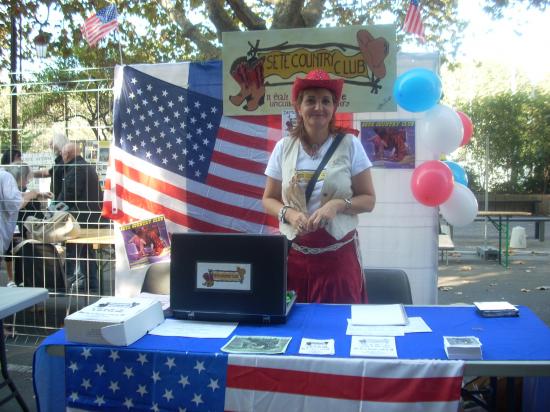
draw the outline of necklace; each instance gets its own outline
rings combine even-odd
[[[322,145],[320,145],[316,143],[311,144],[303,140],[302,141],[302,146],[304,150],[309,156],[311,159],[316,160],[319,156],[319,152]]]

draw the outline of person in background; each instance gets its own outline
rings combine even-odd
[[[21,151],[20,151],[16,149],[6,149],[3,153],[1,159],[1,165],[7,165],[14,162],[18,162],[21,161],[22,157]]]
[[[297,116],[297,123],[288,137],[278,141],[269,160],[266,170],[267,179],[263,197],[264,208],[271,216],[277,216],[280,222],[280,231],[292,242],[288,257],[288,289],[296,291],[298,302],[347,303],[366,303],[366,295],[356,229],[359,213],[372,211],[375,204],[375,192],[370,171],[371,164],[359,139],[350,134],[345,134],[318,178],[308,202],[305,194],[307,185],[329,148],[343,130],[336,127],[334,116],[342,95],[343,79],[333,79],[323,70],[313,70],[303,78],[296,78],[293,84],[291,97]]]
[[[17,226],[17,221],[22,222],[19,217],[20,209],[24,208],[28,203],[37,200],[51,198],[52,194],[48,192],[42,193],[35,190],[26,191],[26,187],[32,178],[32,170],[27,164],[17,161],[9,165],[5,165],[4,169],[0,169],[0,254],[5,255],[6,264],[6,268],[8,279],[7,286],[11,287],[16,286],[13,275],[13,268],[11,256],[12,240],[14,240],[14,233]],[[22,230],[18,232],[21,234]]]
[[[68,142],[68,140],[64,134],[55,132],[49,144],[55,155],[54,164],[51,168],[38,170],[34,174],[35,177],[40,177],[44,178],[51,177],[50,190],[54,195],[54,199],[58,197],[62,189],[63,181],[63,173],[64,169],[63,160],[61,153],[62,149]]]
[[[79,147],[74,143],[70,142],[63,147],[61,153],[64,165],[62,190],[55,200],[66,204],[82,228],[97,228],[100,220],[101,205],[99,179],[94,166],[86,162],[81,155]],[[66,266],[67,284],[72,285],[82,292],[86,289],[86,279],[90,291],[94,292],[98,290],[97,268],[95,260],[95,252],[91,246],[86,244],[66,244]]]

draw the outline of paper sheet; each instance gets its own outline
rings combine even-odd
[[[352,336],[350,352],[350,356],[379,357],[396,358],[397,354],[395,341],[395,337],[376,337]]]
[[[195,321],[171,319],[166,319],[164,322],[154,329],[149,332],[149,334],[164,336],[173,336],[199,338],[227,338],[236,328],[239,323],[233,322],[213,322]]]

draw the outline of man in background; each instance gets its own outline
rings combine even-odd
[[[74,215],[82,228],[97,228],[100,220],[101,208],[101,201],[99,179],[94,165],[87,163],[81,155],[79,147],[74,143],[67,143],[62,149],[61,154],[64,164],[62,188],[56,200],[65,203],[68,207],[69,212]],[[67,283],[74,292],[75,287],[80,292],[88,291],[93,293],[98,291],[97,269],[95,252],[89,244],[67,244],[66,251],[66,269]],[[86,291],[86,281],[89,288]]]
[[[40,177],[44,178],[49,177],[51,178],[50,187],[50,191],[54,194],[54,198],[58,197],[62,189],[63,181],[63,173],[64,169],[63,160],[61,153],[62,149],[68,142],[68,140],[64,134],[55,132],[49,144],[55,155],[54,164],[50,169],[44,169],[34,172],[34,177]]]

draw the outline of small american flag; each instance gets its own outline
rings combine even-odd
[[[116,5],[111,5],[99,10],[96,14],[95,14],[88,18],[81,27],[81,31],[85,39],[90,46],[93,47],[112,30],[118,28],[117,14]]]
[[[411,0],[404,22],[403,29],[408,33],[414,34],[418,36],[423,43],[425,41],[424,30],[418,2],[418,0]]]

